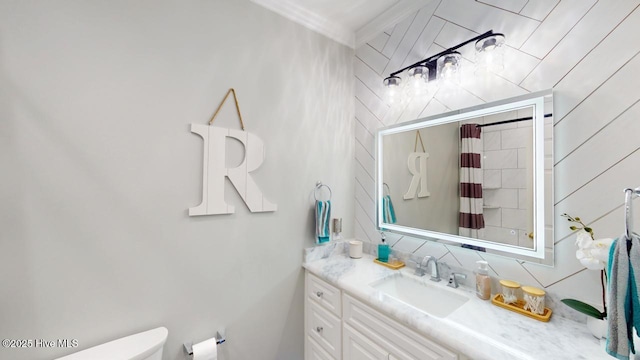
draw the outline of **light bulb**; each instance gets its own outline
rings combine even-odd
[[[457,82],[459,76],[461,63],[461,54],[457,52],[453,52],[442,56],[437,60],[437,78],[445,80],[451,80]]]
[[[501,34],[494,34],[486,38],[478,40],[475,45],[476,51],[475,71],[477,75],[484,74],[487,70],[496,73],[504,69],[504,47],[505,37]]]

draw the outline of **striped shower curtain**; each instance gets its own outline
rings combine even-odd
[[[482,146],[481,139],[481,128],[476,126],[476,124],[463,124],[460,129],[461,137],[460,179],[460,203],[459,226],[459,235],[474,238],[479,238],[479,231],[485,227],[483,213],[481,151]]]

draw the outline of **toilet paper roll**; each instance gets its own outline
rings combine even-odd
[[[217,342],[215,338],[211,338],[198,343],[194,344],[192,348],[193,352],[193,360],[217,360]]]

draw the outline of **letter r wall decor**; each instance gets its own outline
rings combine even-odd
[[[258,169],[265,159],[264,142],[255,134],[245,131],[234,88],[229,90],[211,119],[209,125],[191,124],[191,132],[203,137],[203,178],[202,201],[200,205],[189,209],[189,216],[225,214],[234,213],[234,206],[227,204],[224,199],[225,178],[229,179],[251,212],[269,212],[277,210],[277,204],[273,203],[266,199],[250,174],[254,170]],[[215,117],[231,92],[233,94],[242,130],[237,130],[211,126]],[[226,154],[225,154],[227,138],[234,138],[241,142],[245,149],[245,157],[239,166],[232,168],[227,168],[225,164]]]

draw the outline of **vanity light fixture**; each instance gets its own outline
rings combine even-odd
[[[424,86],[421,82],[416,80],[420,79],[427,83],[432,83],[439,79],[442,80],[456,80],[460,73],[462,58],[461,54],[456,50],[470,43],[475,42],[476,51],[478,55],[475,61],[482,61],[485,68],[489,68],[490,70],[499,69],[499,66],[488,66],[494,60],[498,60],[501,62],[503,58],[502,53],[505,36],[499,33],[494,33],[493,29],[441,52],[391,73],[383,81],[384,86],[388,88],[392,97],[397,97],[402,83],[401,73],[407,71],[408,77],[408,82],[414,84],[414,86]]]

